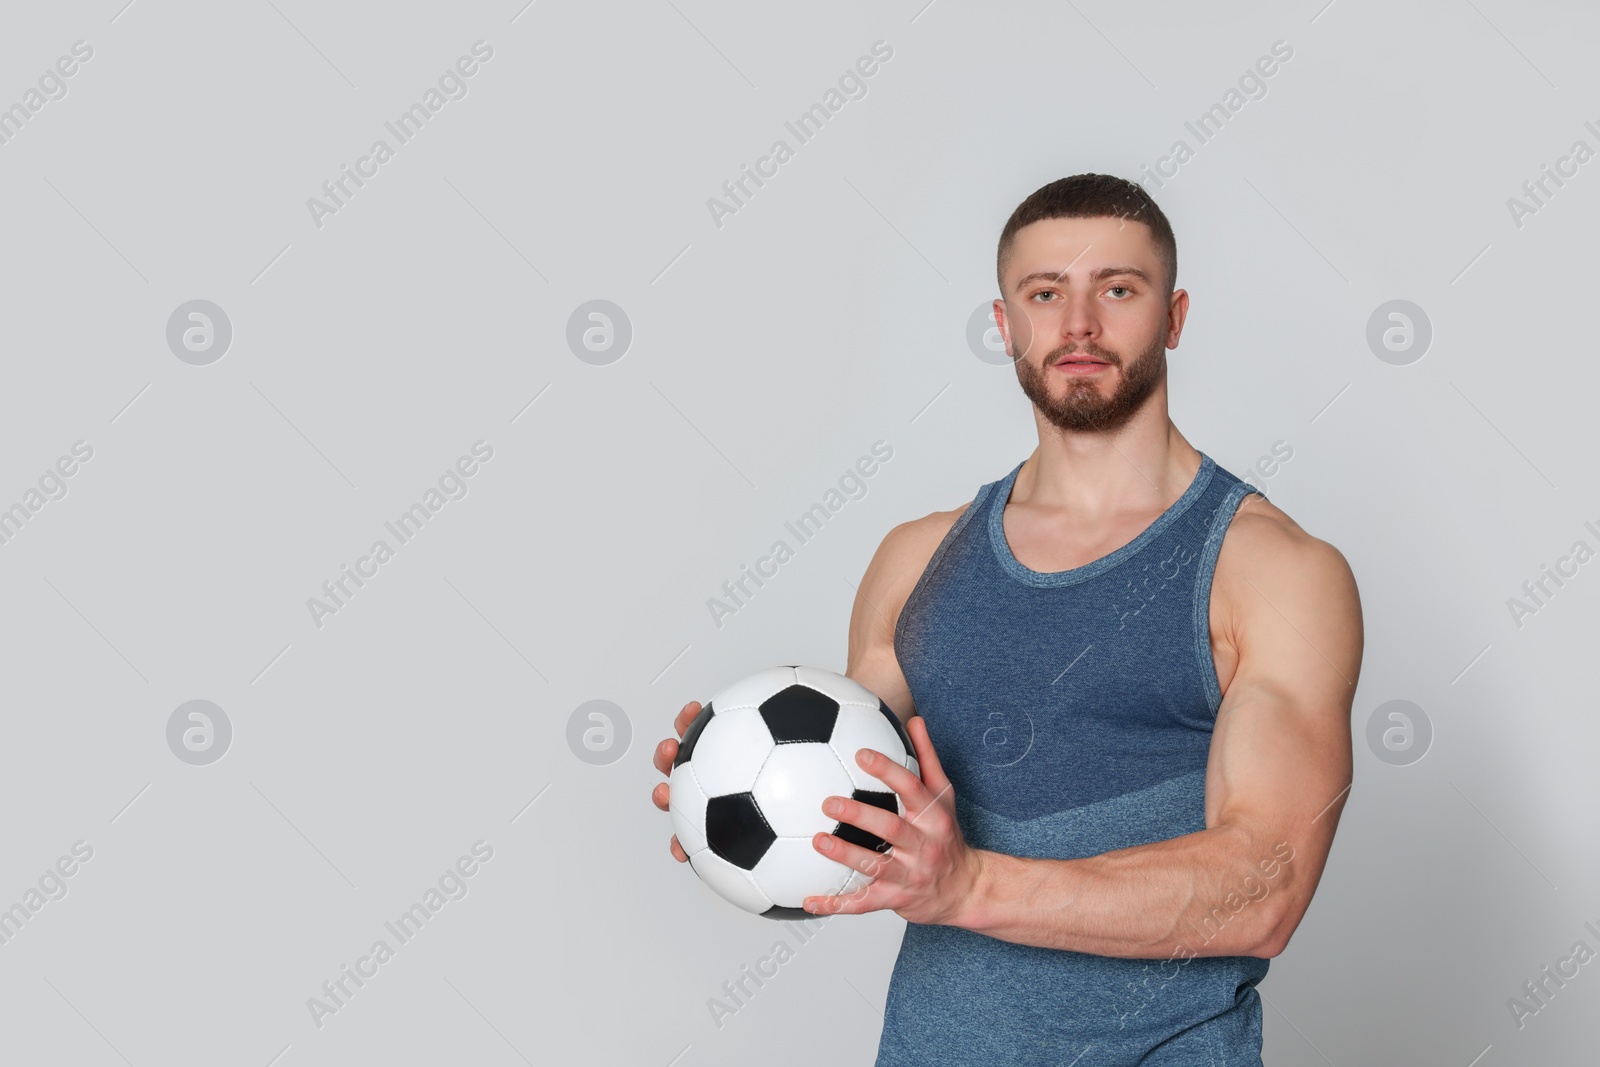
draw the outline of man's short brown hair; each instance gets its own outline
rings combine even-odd
[[[1004,276],[1011,245],[1018,229],[1037,221],[1054,218],[1117,217],[1143,222],[1149,229],[1165,273],[1165,296],[1169,298],[1175,288],[1177,261],[1175,238],[1168,219],[1145,190],[1137,183],[1111,175],[1087,173],[1058,179],[1037,189],[1018,205],[1003,228],[997,250],[997,280],[1004,297]]]

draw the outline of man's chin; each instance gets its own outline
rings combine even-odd
[[[1046,419],[1061,429],[1078,432],[1107,429],[1108,425],[1100,411],[1088,412],[1082,409],[1073,409],[1065,411],[1046,412]]]
[[[1061,428],[1082,431],[1107,429],[1126,420],[1118,417],[1122,406],[1116,389],[1102,389],[1093,383],[1083,383],[1074,386],[1065,396],[1055,395],[1048,397],[1042,411],[1049,421]]]

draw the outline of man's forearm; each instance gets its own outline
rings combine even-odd
[[[1277,954],[1280,925],[1301,879],[1293,863],[1294,849],[1285,839],[1268,843],[1240,830],[1217,827],[1165,841],[1074,860],[1028,859],[983,851],[981,872],[968,902],[950,924],[1014,943],[1119,957],[1146,958]]]

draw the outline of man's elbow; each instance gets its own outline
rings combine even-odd
[[[1286,948],[1305,911],[1304,907],[1286,903],[1272,910],[1269,921],[1264,925],[1261,934],[1245,955],[1258,958],[1269,959],[1279,956]]]
[[[1274,935],[1257,942],[1245,955],[1255,958],[1268,959],[1274,958],[1281,954],[1288,944],[1288,937]]]

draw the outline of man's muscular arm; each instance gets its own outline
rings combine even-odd
[[[1077,860],[1023,859],[970,848],[961,841],[947,785],[919,721],[913,728],[925,782],[871,757],[862,764],[906,798],[909,821],[844,800],[838,815],[894,844],[892,860],[837,840],[817,844],[837,859],[879,874],[878,882],[855,895],[815,900],[817,910],[830,913],[892,908],[912,921],[944,923],[1022,944],[1133,958],[1279,954],[1304,914],[1322,872],[1351,778],[1349,715],[1363,644],[1358,594],[1348,565],[1336,549],[1305,534],[1285,516],[1240,511],[1223,546],[1233,612],[1231,631],[1240,658],[1217,717],[1207,771],[1205,831]]]
[[[966,506],[947,512],[938,512],[894,527],[883,539],[857,587],[849,627],[846,675],[878,695],[904,723],[915,714],[914,702],[894,649],[894,631],[899,615],[937,546]]]

